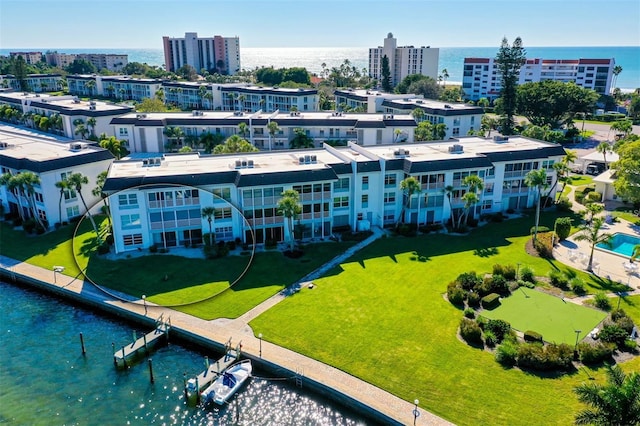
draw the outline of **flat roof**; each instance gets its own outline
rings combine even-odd
[[[19,91],[21,92],[5,92],[0,95],[0,100],[3,100],[16,103],[24,103],[43,108],[56,110],[60,112],[67,112],[78,116],[72,112],[82,112],[91,115],[107,115],[111,112],[122,114],[132,111],[131,107],[98,101],[85,101],[71,95],[57,96],[46,94],[38,94]],[[91,109],[92,104],[95,108]]]
[[[6,167],[21,170],[30,170],[36,172],[42,172],[75,166],[82,164],[105,160],[114,159],[109,151],[100,147],[58,136],[45,134],[24,128],[5,125],[0,125],[0,143],[8,145],[0,150],[0,164]],[[83,149],[71,150],[71,144],[76,145],[80,144]]]

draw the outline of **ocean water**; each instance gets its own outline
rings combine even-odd
[[[252,69],[263,66],[286,67],[304,67],[312,73],[319,73],[322,69],[322,64],[325,63],[327,68],[338,67],[347,59],[359,70],[368,69],[368,48],[339,47],[325,48],[253,48],[241,46],[241,68]],[[616,87],[623,89],[631,89],[640,88],[640,46],[624,47],[525,47],[529,58],[559,59],[600,58],[615,58],[616,64],[622,66],[623,70],[618,77]],[[468,47],[440,48],[439,63],[439,70],[447,69],[450,82],[462,82],[464,57],[493,57],[499,48],[495,47]],[[163,49],[80,49],[60,48],[51,50],[68,53],[128,53],[130,62],[141,62],[153,65],[164,65]],[[23,48],[19,50],[44,52],[48,49]],[[8,55],[13,49],[0,49],[0,55]]]
[[[184,372],[190,377],[204,370],[204,353],[172,342],[151,355],[155,382],[151,384],[146,359],[126,370],[115,369],[111,341],[118,345],[131,342],[133,329],[139,337],[144,331],[130,324],[71,305],[59,299],[0,281],[0,363],[0,424],[42,426],[59,425],[273,425],[327,426],[332,425],[357,426],[375,423],[354,414],[349,408],[337,405],[294,385],[291,380],[279,380],[255,370],[252,378],[226,405],[198,407],[186,404],[183,395]],[[79,335],[82,331],[87,355],[82,355]]]

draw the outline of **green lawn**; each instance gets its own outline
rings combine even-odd
[[[628,207],[617,207],[613,213],[612,211],[613,216],[623,219],[633,224],[640,222],[640,212],[631,205]]]
[[[572,181],[571,185],[575,187],[582,186],[586,186],[592,183],[593,182],[593,178],[591,176],[585,175],[572,174],[571,177],[572,177]]]
[[[571,269],[558,263],[528,256],[523,248],[533,219],[529,217],[485,226],[474,231],[470,236],[427,235],[422,237],[381,239],[316,281],[314,289],[306,289],[282,302],[251,322],[253,332],[263,334],[264,339],[325,362],[386,390],[407,401],[419,398],[421,406],[458,424],[531,424],[532,419],[544,419],[545,424],[570,424],[580,406],[572,391],[573,387],[589,378],[582,370],[555,378],[503,368],[494,360],[493,355],[462,343],[455,335],[463,313],[446,301],[443,295],[449,282],[463,271],[490,272],[495,263],[528,265],[543,276],[552,268]],[[594,280],[582,272],[577,273],[591,286],[609,288],[616,284]],[[557,215],[545,214],[540,224],[551,226]],[[605,375],[601,372],[589,370],[589,374],[600,379]]]
[[[514,329],[523,332],[530,330],[540,333],[547,342],[574,344],[576,340],[575,330],[581,330],[580,338],[583,338],[605,318],[607,314],[602,311],[565,301],[556,296],[552,296],[536,290],[525,288],[520,288],[509,297],[501,299],[501,305],[492,310],[482,310],[481,315],[490,319],[501,319],[509,322]]]
[[[82,221],[74,239],[74,228],[70,226],[39,236],[28,236],[21,230],[16,231],[7,223],[0,223],[0,253],[7,256],[49,269],[54,265],[66,266],[63,274],[76,277],[81,275],[77,262],[90,280],[101,286],[139,297],[144,294],[151,302],[174,307],[176,309],[207,320],[224,317],[229,318],[237,317],[344,251],[354,243],[348,242],[342,243],[330,242],[307,245],[305,255],[298,259],[289,259],[276,250],[256,254],[251,264],[249,256],[233,256],[212,260],[185,258],[168,254],[158,254],[113,261],[94,255],[95,236],[88,221]],[[247,273],[232,288],[228,286],[240,277],[248,265]]]

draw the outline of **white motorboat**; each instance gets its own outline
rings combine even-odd
[[[201,398],[205,403],[211,401],[221,406],[230,399],[251,375],[252,369],[252,365],[250,360],[244,360],[230,366],[218,377],[214,380],[212,384],[201,393]]]

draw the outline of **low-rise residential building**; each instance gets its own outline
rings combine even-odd
[[[264,150],[288,149],[291,140],[295,138],[297,129],[302,129],[318,148],[323,142],[345,145],[349,140],[361,145],[387,144],[402,141],[413,142],[416,123],[411,115],[374,114],[351,114],[336,112],[323,112],[255,113],[251,114],[240,112],[194,111],[190,113],[134,113],[123,115],[112,120],[113,130],[109,133],[128,142],[128,149],[132,152],[164,152],[169,139],[164,133],[166,127],[178,127],[186,137],[192,136],[199,137],[204,133],[220,134],[226,138],[240,133],[240,124],[245,123],[247,130],[243,136],[259,149]],[[268,126],[272,121],[278,124],[278,130],[271,134]],[[183,137],[174,148],[179,149],[185,141]]]
[[[112,72],[121,72],[128,63],[128,54],[86,53],[69,54],[54,52],[47,52],[44,57],[44,58],[49,65],[55,66],[60,68],[64,68],[72,64],[75,60],[82,59],[94,65],[97,71],[105,69]]]
[[[405,99],[422,99],[422,95],[408,94],[403,94],[387,93],[375,90],[357,89],[339,89],[334,92],[336,108],[341,111],[350,111],[370,113],[388,112],[383,107],[383,102],[388,100]]]
[[[153,98],[162,86],[162,80],[154,79],[132,78],[128,76],[104,76],[93,74],[75,75],[67,75],[67,82],[69,93],[73,95],[84,96],[103,96],[118,100],[130,100],[141,101],[146,98]]]
[[[519,84],[549,80],[565,82],[573,82],[581,87],[595,90],[598,94],[610,94],[615,59],[566,59],[562,60],[534,58],[526,60],[525,64],[520,68]],[[466,98],[475,101],[483,97],[493,101],[500,96],[501,88],[501,74],[494,58],[464,58],[463,88]]]
[[[0,93],[0,105],[8,105],[16,109],[21,115],[21,119],[16,121],[34,127],[38,127],[28,121],[35,115],[56,118],[56,125],[48,129],[68,138],[82,139],[92,135],[98,136],[102,133],[111,134],[112,130],[110,123],[113,118],[131,112],[132,108],[128,106],[118,105],[97,101],[83,101],[74,96],[69,95],[63,96],[55,96],[18,92]],[[86,130],[78,133],[78,123],[82,123]]]
[[[0,185],[0,202],[5,213],[17,217],[21,215],[26,218],[32,217],[33,206],[39,218],[50,228],[57,223],[66,222],[86,213],[78,193],[72,188],[62,191],[55,184],[75,173],[80,173],[89,179],[89,184],[83,187],[82,195],[90,208],[102,200],[91,193],[96,184],[97,176],[108,169],[113,160],[111,153],[102,148],[82,142],[42,134],[25,129],[0,124],[0,174],[16,174],[26,172],[33,172],[41,182],[34,187],[34,193],[31,199],[17,189],[10,190],[4,185]]]
[[[104,186],[111,207],[116,253],[156,246],[168,248],[201,243],[210,226],[217,241],[240,240],[249,244],[284,241],[291,238],[287,222],[276,207],[284,189],[294,189],[300,194],[301,212],[294,225],[303,238],[324,238],[341,229],[366,229],[370,226],[390,226],[402,219],[414,224],[444,223],[464,210],[465,176],[476,175],[485,181],[478,205],[471,207],[470,215],[477,218],[482,214],[532,207],[536,201],[537,191],[524,185],[525,177],[530,170],[545,169],[550,183],[555,179],[554,162],[560,161],[566,153],[560,145],[519,137],[488,139],[469,136],[456,141],[364,146],[350,142],[348,146],[335,148],[325,144],[322,149],[216,155],[203,155],[199,153],[133,156],[113,163]],[[421,191],[408,200],[400,188],[401,181],[411,175],[421,183]],[[204,207],[214,207],[212,223],[201,213]]]
[[[25,81],[28,91],[36,92],[36,93],[56,91],[61,90],[63,81],[61,74],[28,74],[25,79]],[[21,87],[20,82],[14,75],[9,74],[5,75],[0,75],[0,85],[5,88],[11,88],[15,90],[22,90]]]
[[[484,112],[483,108],[460,103],[455,103],[445,102],[427,99],[412,98],[386,100],[382,103],[383,111],[387,113],[396,114],[411,114],[414,110],[418,109],[422,111],[422,115],[413,114],[417,122],[428,121],[433,125],[442,124],[446,125],[446,132],[443,139],[455,138],[468,135],[470,131],[474,131],[479,129],[481,125],[482,116]]]
[[[10,52],[10,57],[16,58],[20,56],[24,59],[27,64],[33,65],[38,63],[43,60],[43,56],[42,52],[36,51],[24,52]]]

